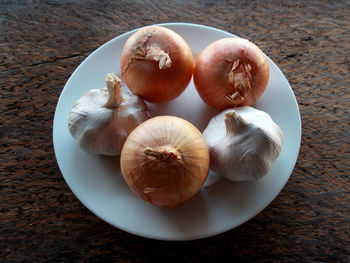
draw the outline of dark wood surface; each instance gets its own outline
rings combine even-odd
[[[97,262],[102,260],[120,262],[150,262],[155,260],[197,262],[229,261],[233,258],[251,262],[350,262],[350,134],[349,130],[350,82],[350,1],[342,1],[169,1],[12,1],[0,0],[0,60],[1,114],[0,131],[1,135],[0,196],[0,262],[38,262],[64,261]],[[302,120],[302,142],[298,160],[290,179],[278,197],[262,212],[240,227],[216,236],[199,240],[182,242],[171,242],[152,240],[132,235],[115,228],[96,217],[78,201],[66,184],[56,163],[52,142],[52,126],[55,107],[64,85],[77,66],[97,47],[120,34],[141,26],[163,22],[188,22],[213,26],[249,39],[258,44],[267,55],[281,68],[291,85],[298,101]]]

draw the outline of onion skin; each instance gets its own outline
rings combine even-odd
[[[185,89],[191,80],[194,68],[193,56],[190,48],[184,39],[179,35],[173,31],[164,27],[156,26],[148,26],[137,31],[128,39],[124,46],[121,57],[121,68],[122,76],[126,84],[131,91],[149,102],[156,103],[167,102],[179,96]],[[146,58],[149,48],[164,52],[161,54],[170,56],[171,62],[161,69],[161,61],[156,59]]]
[[[202,185],[206,179],[209,171],[209,151],[202,135],[197,128],[187,121],[177,117],[171,116],[159,116],[150,119],[141,124],[130,134],[125,143],[122,150],[120,164],[123,176],[130,189],[139,197],[147,202],[157,206],[162,206],[173,207],[184,203],[199,191]]]
[[[244,106],[252,106],[260,97],[266,88],[269,78],[269,68],[267,59],[261,49],[251,42],[245,39],[239,38],[225,38],[214,42],[203,50],[196,61],[196,63],[193,77],[195,86],[200,96],[208,105],[221,110],[229,108]]]

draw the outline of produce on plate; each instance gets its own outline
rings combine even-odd
[[[122,76],[129,89],[135,94],[149,102],[156,103],[167,102],[177,97],[183,92],[190,82],[193,72],[194,65],[192,52],[185,40],[179,35],[173,31],[164,27],[156,26],[149,26],[141,29],[134,33],[126,42],[121,55],[121,70]]]
[[[268,62],[263,52],[254,44],[246,39],[238,38],[226,38],[215,41],[204,49],[197,58],[193,77],[195,86],[201,98],[209,105],[218,109],[224,109],[242,106],[250,106],[254,104],[263,93],[268,83],[269,77],[269,69]]]
[[[84,93],[83,96],[74,103],[71,109],[68,121],[68,127],[71,134],[83,150],[89,153],[103,155],[115,156],[120,154],[123,145],[127,137],[132,130],[141,123],[151,117],[146,105],[144,101],[139,97],[129,92],[122,92],[122,82],[118,77],[112,74],[107,74],[105,77],[107,86],[100,89],[93,89]]]
[[[283,141],[283,132],[267,113],[249,106],[254,104],[265,90],[269,79],[269,67],[266,57],[256,45],[247,40],[238,38],[226,38],[213,42],[200,53],[194,69],[192,52],[183,38],[172,30],[158,26],[149,26],[136,31],[126,42],[121,55],[121,74],[131,92],[122,92],[122,82],[116,75],[110,74],[105,75],[107,87],[87,91],[72,107],[68,121],[69,131],[83,150],[89,153],[114,156],[121,155],[120,164],[123,177],[130,188],[138,197],[154,205],[160,206],[173,207],[184,203],[199,191],[206,179],[210,169],[232,181],[256,180],[266,175],[280,153]],[[190,82],[193,73],[195,86],[200,96],[208,105],[225,111],[212,118],[202,135],[196,127],[184,119],[172,116],[160,116],[152,118],[143,99],[151,103],[168,102],[181,94]]]
[[[278,158],[283,142],[283,133],[279,126],[271,119],[270,115],[263,111],[247,106],[226,110],[211,119],[203,134],[209,148],[211,162],[210,166],[212,170],[232,181],[246,181],[259,179],[268,173],[274,161]]]
[[[138,196],[149,203],[159,206],[173,207],[185,202],[199,191],[208,174],[209,168],[209,155],[208,148],[199,130],[189,122],[183,119],[172,116],[159,116],[150,119],[138,126],[129,136],[126,141],[122,150],[120,163],[123,176],[131,190]]]

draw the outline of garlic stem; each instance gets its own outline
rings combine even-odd
[[[121,80],[115,75],[110,73],[105,75],[105,78],[107,86],[109,97],[109,98],[107,102],[104,106],[104,107],[109,108],[117,108],[124,100],[122,94],[122,84]]]
[[[150,147],[147,147],[144,151],[144,152],[148,157],[164,162],[180,162],[182,161],[182,157],[180,152],[175,149],[171,147],[166,148],[161,150],[155,150]]]
[[[241,133],[246,126],[247,128],[247,122],[243,120],[243,119],[237,112],[233,111],[225,114],[225,120],[226,130],[227,134],[236,133]]]

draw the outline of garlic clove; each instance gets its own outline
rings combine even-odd
[[[208,145],[211,159],[211,169],[232,181],[239,181],[256,180],[266,175],[270,169],[274,161],[278,158],[283,142],[283,133],[279,126],[275,123],[267,113],[247,106],[238,108],[225,110],[210,121],[206,129],[204,130],[203,135]]]
[[[68,121],[68,127],[71,134],[76,140],[81,149],[88,153],[95,154],[113,156],[119,155],[127,137],[133,129],[143,122],[151,117],[149,112],[145,103],[141,98],[130,93],[122,93],[122,81],[112,73],[105,76],[107,86],[100,89],[93,89],[84,93],[83,96],[74,103],[71,109]]]

